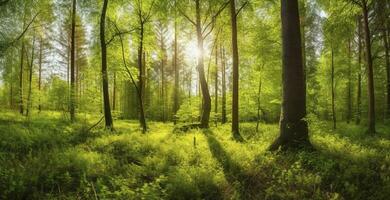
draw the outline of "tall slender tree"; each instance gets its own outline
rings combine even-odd
[[[177,19],[177,4],[176,0],[175,0],[174,7],[174,47],[173,58],[174,78],[174,90],[173,115],[174,113],[173,120],[174,124],[178,123],[177,122],[177,116],[176,116],[179,109],[179,75],[178,56],[178,40]]]
[[[199,54],[197,57],[197,68],[199,77],[200,91],[202,94],[202,103],[201,107],[202,112],[200,120],[200,128],[209,128],[209,121],[211,109],[211,99],[209,90],[205,74],[204,65],[204,41],[214,28],[215,24],[217,18],[226,7],[228,4],[228,2],[221,5],[215,13],[211,13],[211,8],[208,9],[209,13],[206,14],[211,15],[210,20],[208,16],[202,21],[202,7],[201,0],[195,0],[195,20],[193,20],[187,15],[183,11],[179,10],[184,17],[193,25],[195,26],[197,39],[197,46]]]
[[[336,129],[337,127],[336,122],[336,118],[335,101],[335,74],[334,57],[334,48],[332,43],[331,45],[331,93],[332,99],[331,97],[332,105],[332,113],[333,129]]]
[[[361,63],[362,53],[362,37],[361,39],[362,33],[362,29],[361,16],[358,16],[357,19],[358,33],[357,31],[358,37],[357,35],[358,39],[358,82],[357,95],[357,99],[356,124],[360,124],[361,118],[361,107],[362,81]]]
[[[223,124],[227,122],[226,103],[226,63],[225,50],[223,46],[221,44],[221,53],[222,77],[222,95],[221,116],[221,123]]]
[[[76,58],[75,51],[75,44],[76,36],[75,38],[76,22],[76,0],[72,0],[72,6],[71,25],[71,43],[70,62],[70,102],[69,106],[70,118],[73,123],[75,120],[75,100],[76,96],[75,85],[75,56]]]
[[[105,27],[106,15],[108,4],[108,0],[104,0],[100,19],[100,33],[101,55],[101,69],[102,77],[103,95],[104,115],[106,128],[113,130],[113,122],[111,112],[109,97],[109,87],[108,83],[107,64],[107,45],[105,37]]]

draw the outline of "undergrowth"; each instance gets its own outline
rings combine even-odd
[[[278,126],[274,124],[261,124],[259,132],[255,131],[256,123],[242,123],[240,130],[246,142],[235,142],[231,138],[229,125],[214,125],[208,130],[193,129],[186,132],[174,131],[173,124],[149,123],[149,131],[143,135],[136,121],[117,120],[115,124],[115,132],[105,131],[103,127],[98,126],[89,131],[90,126],[99,120],[99,116],[83,115],[78,123],[70,124],[57,113],[42,113],[29,119],[8,112],[0,117],[0,199],[228,199],[387,199],[390,195],[390,141],[389,128],[383,125],[377,128],[379,133],[374,136],[366,136],[362,127],[350,124],[340,124],[338,130],[332,130],[330,123],[314,121],[310,123],[311,140],[317,151],[311,152],[269,152],[265,150],[278,133]]]

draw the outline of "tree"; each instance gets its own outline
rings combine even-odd
[[[222,114],[221,123],[223,124],[227,122],[226,109],[226,63],[225,50],[223,46],[221,44],[221,53],[222,71],[222,107],[221,116]]]
[[[174,7],[174,50],[173,54],[174,56],[173,60],[174,76],[174,100],[173,111],[174,115],[173,120],[175,125],[177,122],[177,116],[176,116],[179,109],[179,75],[178,56],[178,40],[177,13],[177,4],[176,0],[175,0]]]
[[[331,85],[332,107],[332,113],[333,129],[335,129],[337,128],[336,123],[336,119],[335,102],[335,74],[334,57],[334,48],[332,43],[331,45]]]
[[[145,83],[144,85],[145,79],[145,69],[143,63],[144,43],[145,25],[150,22],[151,17],[152,15],[152,11],[155,1],[153,0],[149,7],[147,11],[144,11],[143,8],[142,0],[137,0],[136,5],[136,10],[139,28],[139,40],[137,56],[138,76],[138,90],[137,88],[138,94],[137,92],[139,103],[139,120],[144,134],[147,130],[147,127],[144,108],[144,99]]]
[[[69,108],[70,116],[71,121],[74,122],[75,120],[75,100],[76,96],[75,85],[75,39],[76,19],[76,0],[73,0],[72,3],[71,32],[71,43],[70,62],[70,104]],[[103,54],[103,49],[102,52]]]
[[[203,56],[204,48],[204,41],[214,28],[215,22],[217,18],[221,13],[225,9],[229,2],[222,4],[214,14],[211,13],[211,8],[208,9],[209,13],[206,13],[212,16],[210,20],[208,17],[204,20],[202,20],[202,7],[201,0],[195,0],[195,20],[193,20],[186,14],[180,10],[181,14],[194,26],[195,26],[197,39],[197,46],[199,53],[197,57],[197,68],[199,76],[200,88],[202,95],[202,112],[200,122],[200,128],[209,128],[209,121],[211,109],[211,99],[209,90],[207,82],[205,75],[204,66],[204,54]]]
[[[101,70],[102,76],[103,96],[104,112],[105,124],[106,128],[113,130],[113,120],[112,120],[110,104],[109,97],[109,90],[107,68],[107,46],[105,36],[105,25],[107,8],[108,4],[108,0],[104,0],[100,19],[100,33],[101,55]]]
[[[367,68],[368,92],[368,128],[367,132],[370,134],[374,134],[376,132],[375,123],[375,99],[374,84],[373,63],[371,49],[371,34],[369,24],[369,9],[368,0],[353,0],[353,2],[361,8],[362,14],[363,16],[364,42],[366,50],[365,52]]]
[[[233,138],[240,141],[243,140],[239,132],[239,57],[238,52],[237,31],[237,18],[238,12],[236,11],[235,0],[230,0],[230,13],[231,17],[232,37],[232,45],[233,67],[233,85],[232,106],[232,130]]]
[[[29,76],[28,80],[29,84],[28,92],[27,103],[26,115],[27,117],[29,116],[32,103],[31,101],[33,100],[31,99],[32,93],[32,85],[33,67],[34,63],[35,43],[35,35],[33,35],[32,43],[31,48],[31,59],[29,62],[28,55],[26,55],[28,65],[29,69]]]
[[[298,0],[281,0],[282,37],[283,49],[282,47],[283,55],[282,59],[283,65],[283,70],[282,74],[283,80],[283,87],[282,108],[280,122],[280,135],[269,148],[271,150],[276,150],[280,147],[285,148],[298,148],[311,145],[310,144],[308,133],[308,126],[305,119],[306,115],[306,96],[302,55],[301,38],[299,17],[298,4]]]
[[[358,79],[357,98],[357,105],[356,120],[356,124],[358,124],[359,126],[361,119],[361,106],[362,82],[361,62],[362,58],[362,29],[361,16],[359,16],[358,15],[357,20],[358,32],[357,30],[358,38]]]

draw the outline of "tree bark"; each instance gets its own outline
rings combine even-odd
[[[72,3],[72,9],[71,36],[71,50],[70,73],[70,109],[69,107],[70,114],[70,118],[73,123],[75,120],[75,94],[76,96],[75,89],[75,31],[76,27],[75,23],[76,19],[76,0],[73,0]]]
[[[203,98],[202,99],[203,101],[201,118],[200,123],[201,121],[200,127],[203,128],[208,128],[209,126],[209,122],[211,107],[211,99],[210,95],[209,90],[205,76],[204,67],[204,56],[203,58],[204,46],[203,48],[204,39],[202,34],[201,13],[200,0],[196,0],[196,26],[197,38],[199,54],[197,60],[198,58],[198,63],[197,68],[199,76],[200,86]]]
[[[143,96],[144,98],[144,76],[145,78],[144,72],[143,61],[142,63],[143,57],[143,49],[144,29],[144,24],[140,15],[140,21],[141,25],[140,30],[140,39],[138,51],[138,68],[139,72],[138,77],[138,86],[139,90],[138,97],[140,110],[139,117],[140,125],[141,123],[143,133],[145,133],[147,130],[146,120],[145,118]]]
[[[105,128],[113,130],[113,122],[111,112],[109,97],[109,87],[108,83],[107,64],[107,51],[105,35],[105,27],[106,13],[108,4],[108,0],[104,0],[102,10],[100,22],[100,41],[101,47],[102,71],[102,77],[103,97],[104,110],[105,124]]]
[[[230,13],[231,17],[232,35],[232,42],[233,70],[233,80],[232,85],[233,83],[232,100],[232,130],[233,138],[237,140],[242,140],[242,138],[239,132],[239,57],[238,52],[237,31],[237,15],[236,11],[235,0],[230,0]]]
[[[363,15],[364,29],[366,52],[367,73],[368,87],[368,133],[371,134],[375,134],[376,130],[375,125],[375,101],[374,84],[373,65],[371,49],[371,38],[369,24],[369,13],[367,5],[363,1],[362,7]]]
[[[311,146],[308,135],[308,126],[305,119],[306,115],[306,97],[304,71],[303,66],[301,40],[301,38],[298,5],[298,0],[281,0],[282,35],[283,56],[282,60],[283,66],[282,74],[283,86],[283,98],[280,122],[280,135],[269,148],[271,150],[277,150],[280,146],[282,149],[291,148],[299,148]]]

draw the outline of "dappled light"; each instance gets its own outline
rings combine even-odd
[[[390,0],[115,0],[0,0],[0,200],[77,200],[81,199],[168,200],[389,200],[390,193]]]

